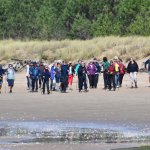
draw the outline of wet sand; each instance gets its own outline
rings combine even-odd
[[[132,144],[127,144],[129,145],[125,144],[36,144],[32,145],[34,144],[30,144],[26,145],[28,144],[12,145],[8,145],[10,146],[6,145],[0,146],[0,150],[114,150],[122,148],[137,147],[140,145],[135,143],[134,143]]]
[[[94,90],[91,90],[87,93],[79,93],[76,89],[76,83],[74,83],[74,91],[64,94],[53,92],[49,95],[42,95],[40,91],[37,93],[31,93],[26,90],[26,82],[24,74],[20,73],[22,74],[17,74],[16,79],[14,91],[11,95],[6,87],[6,94],[5,91],[5,86],[3,87],[3,91],[0,97],[0,121],[11,120],[26,120],[55,121],[53,120],[60,121],[58,120],[67,121],[83,121],[87,122],[91,121],[94,122],[111,123],[132,125],[135,124],[145,124],[150,125],[150,87],[147,87],[148,83],[148,74],[144,73],[138,75],[139,81],[138,80],[139,89],[129,89],[130,84],[128,75],[126,75],[124,80],[123,87],[116,91],[108,91],[102,90],[103,86],[102,75],[100,78],[98,89]],[[35,150],[46,149],[65,150],[70,149],[74,150],[78,149],[83,150],[95,150],[99,149],[103,150],[102,146],[105,150],[113,148],[109,145],[92,145],[84,144],[79,147],[79,145],[24,145],[16,146],[10,145],[11,149],[19,150],[18,149],[26,150],[30,149]],[[1,144],[0,149],[8,149],[8,146],[2,145]],[[118,147],[120,149],[120,143]],[[124,147],[125,145],[121,146]]]

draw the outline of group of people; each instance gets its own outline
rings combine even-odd
[[[78,83],[76,83],[76,87],[79,91],[80,92],[85,91],[83,92],[88,92],[88,88],[91,89],[96,89],[98,85],[99,79],[99,75],[103,72],[104,88],[106,90],[114,90],[114,91],[118,88],[122,87],[123,79],[125,74],[128,73],[130,77],[131,83],[131,88],[138,88],[137,79],[137,74],[139,70],[139,68],[137,62],[131,58],[126,68],[122,60],[115,56],[112,60],[108,61],[107,57],[104,57],[102,62],[100,62],[95,58],[91,60],[87,64],[83,61],[79,60],[77,64],[73,64],[72,62],[67,63],[66,61],[60,62],[55,62],[51,65],[45,64],[42,62],[31,62],[33,61],[28,62],[26,67],[27,89],[33,92],[37,92],[41,90],[44,95],[47,92],[48,95],[52,91],[59,91],[65,94],[67,89],[72,90],[74,90],[72,86],[74,77],[78,77],[77,78]],[[1,92],[3,81],[3,76],[6,75],[6,79],[8,83],[9,88],[9,92],[12,93],[12,89],[14,85],[15,75],[15,70],[14,70],[12,65],[10,63],[7,70],[3,69],[2,65],[0,65],[0,94]],[[148,59],[145,63],[145,67],[148,71],[149,77],[149,84],[150,82],[150,59]]]

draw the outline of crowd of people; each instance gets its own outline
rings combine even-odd
[[[60,91],[62,93],[66,93],[66,90],[73,90],[72,84],[73,84],[74,77],[77,77],[78,81],[79,82],[75,85],[77,90],[78,88],[79,92],[85,91],[83,92],[88,92],[89,89],[96,89],[98,85],[99,80],[99,76],[102,72],[103,76],[104,84],[104,89],[109,91],[114,90],[114,91],[118,88],[122,87],[123,79],[125,74],[128,73],[130,77],[131,83],[131,88],[138,88],[137,79],[137,74],[139,70],[139,68],[137,62],[131,58],[126,68],[122,60],[117,57],[114,57],[114,59],[109,61],[106,56],[104,57],[102,62],[100,62],[95,58],[91,60],[86,64],[83,60],[79,60],[77,64],[73,64],[72,62],[68,62],[68,63],[65,61],[61,62],[57,61],[55,62],[51,65],[45,64],[42,62],[33,62],[31,61],[27,62],[26,68],[27,88],[30,92],[35,92],[42,91],[43,94],[48,93],[46,94],[50,94],[51,91],[56,91],[56,92]],[[4,70],[1,64],[0,67],[0,94],[2,89],[3,81],[3,76],[6,75],[6,79],[8,83],[9,88],[9,92],[12,93],[13,85],[14,87],[15,75],[15,71],[12,65],[13,64],[9,64],[8,69]],[[149,77],[149,84],[150,82],[150,59],[148,59],[145,63],[145,67],[148,71]]]

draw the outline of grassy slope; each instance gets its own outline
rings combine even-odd
[[[150,37],[117,37],[112,36],[108,37],[103,37],[95,38],[91,40],[82,41],[78,40],[74,40],[52,41],[22,41],[6,40],[0,41],[0,61],[3,62],[7,61],[11,58],[13,57],[17,58],[30,59],[47,59],[50,61],[57,59],[77,60],[80,59],[89,59],[93,57],[96,57],[100,59],[104,56],[111,58],[117,55],[123,59],[127,60],[128,58],[132,56],[136,59],[140,59],[145,57],[150,56]]]

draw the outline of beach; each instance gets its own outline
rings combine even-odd
[[[145,73],[138,73],[138,84],[139,88],[135,89],[131,89],[128,75],[125,76],[124,80],[123,87],[115,91],[106,91],[102,89],[103,87],[102,75],[101,74],[98,89],[93,89],[86,93],[79,93],[75,86],[77,86],[76,79],[74,81],[73,91],[69,91],[66,93],[53,92],[49,95],[42,95],[41,90],[37,93],[32,93],[26,90],[26,79],[24,73],[20,73],[16,75],[15,87],[12,94],[8,94],[8,88],[5,88],[5,81],[4,84],[2,93],[0,96],[0,121],[57,121],[80,122],[92,122],[108,124],[125,125],[129,126],[138,125],[145,125],[150,126],[150,92],[149,94],[150,87],[148,87],[148,75]],[[55,144],[53,145],[49,144],[39,145],[16,145],[18,146],[11,145],[5,145],[0,145],[1,149],[8,149],[9,146],[13,149],[17,150],[20,149],[24,150],[33,149],[52,149],[54,146],[54,149],[63,149],[63,148],[67,150],[67,145],[59,145]],[[107,150],[105,149],[119,148],[121,144],[112,147],[109,145],[104,146],[100,144],[90,144],[90,146],[87,144],[80,145],[80,148],[74,145],[73,146],[69,144],[68,149],[76,150],[77,149],[84,150],[84,149],[88,150],[88,148],[94,150],[101,149]],[[142,144],[128,144],[124,144],[120,147],[129,147],[140,145]]]

